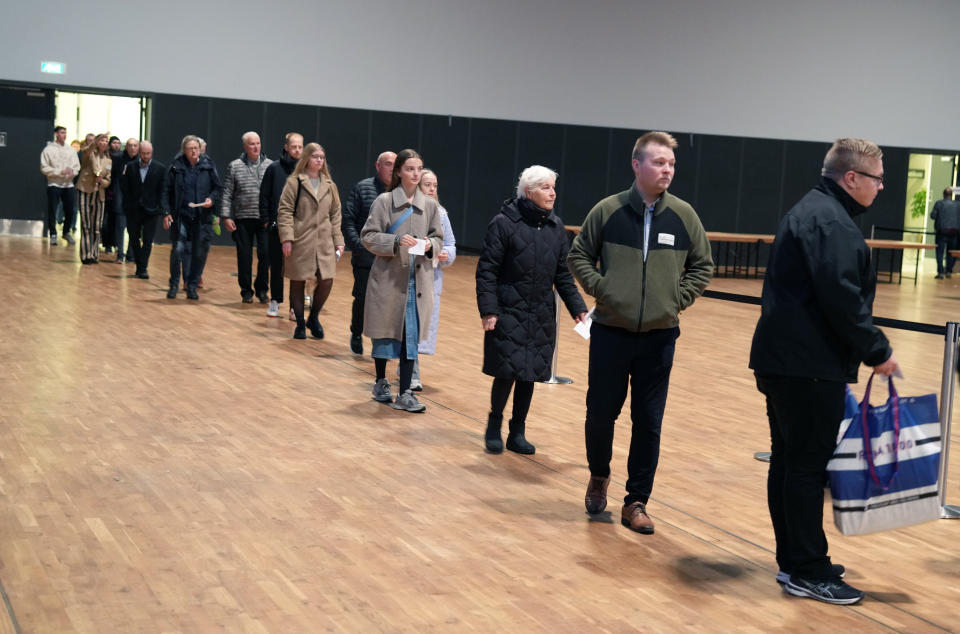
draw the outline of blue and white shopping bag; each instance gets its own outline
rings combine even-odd
[[[874,407],[869,404],[872,375],[862,402],[858,406],[848,391],[846,415],[850,420],[828,465],[835,523],[843,535],[857,535],[897,528],[940,518],[938,480],[941,445],[939,418],[936,394],[914,397],[898,397],[891,378],[889,382],[889,399],[885,404]]]

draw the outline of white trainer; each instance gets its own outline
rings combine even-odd
[[[279,311],[279,303],[275,300],[271,300],[267,312],[267,316],[274,318],[278,317]]]

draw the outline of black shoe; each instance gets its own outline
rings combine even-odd
[[[175,299],[177,295],[178,289],[179,288],[175,286],[171,286],[168,291],[167,294],[167,298],[170,299]]]
[[[242,302],[245,303],[253,303],[253,295],[244,293],[243,295],[242,293]]]
[[[941,274],[937,274],[935,277],[935,279],[944,279],[944,276]]]
[[[306,325],[310,330],[312,336],[317,339],[323,339],[324,333],[322,326],[318,319],[311,319],[306,322]]]
[[[838,577],[820,581],[803,579],[791,574],[790,580],[783,586],[788,593],[795,596],[806,597],[833,604],[844,605],[854,604],[863,599],[865,593],[847,584]]]
[[[485,435],[485,447],[488,452],[496,454],[502,453],[503,449],[503,443],[501,435],[502,419],[502,415],[495,416],[492,412],[488,414],[488,420]]]
[[[187,299],[192,300],[198,300],[199,296],[196,290],[197,289],[192,289],[188,288],[186,292],[187,298]]]
[[[351,335],[350,342],[350,348],[352,353],[356,355],[363,355],[363,340],[361,335]]]
[[[266,291],[262,291],[257,293],[257,297],[259,301],[259,303],[263,304],[267,304],[269,301],[269,297]]]
[[[509,422],[509,432],[506,443],[506,448],[511,451],[526,455],[531,455],[535,453],[535,446],[526,441],[524,436],[525,426],[525,421],[516,422],[511,419]]]
[[[295,339],[306,339],[306,330],[304,325],[297,325],[293,337]]]
[[[831,564],[831,576],[839,578],[843,578],[846,571],[844,566],[839,564]],[[782,570],[777,571],[776,582],[782,586],[788,582],[791,576],[789,572]]]
[[[149,279],[149,274],[145,272],[140,272],[136,274],[136,277],[146,280]]]

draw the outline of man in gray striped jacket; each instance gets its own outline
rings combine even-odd
[[[261,153],[261,141],[258,133],[250,131],[242,136],[243,155],[229,163],[225,181],[220,214],[227,230],[231,232],[237,248],[238,281],[244,303],[252,303],[255,291],[260,303],[267,303],[268,272],[269,262],[267,225],[268,220],[260,215],[259,200],[260,186],[264,173],[272,161]],[[252,254],[254,240],[256,244],[258,262],[256,279],[251,284]]]

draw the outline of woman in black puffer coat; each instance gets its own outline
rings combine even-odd
[[[488,226],[476,272],[477,301],[485,333],[483,373],[494,377],[485,441],[487,451],[499,454],[503,448],[501,432],[503,410],[515,382],[513,406],[506,446],[509,450],[524,454],[533,454],[536,448],[524,439],[525,421],[532,397],[534,382],[550,378],[556,331],[554,286],[574,319],[582,322],[586,317],[586,307],[567,266],[568,240],[563,223],[552,211],[556,197],[555,188],[557,173],[536,164],[524,170],[519,179],[517,197],[506,201]]]

